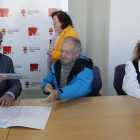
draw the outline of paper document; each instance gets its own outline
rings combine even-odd
[[[15,126],[27,127],[31,128],[44,130],[51,111],[52,107],[47,107],[31,106],[12,106],[8,108],[4,108],[0,107],[0,128],[5,128]]]
[[[13,107],[15,108],[11,107],[13,108],[4,108],[0,107],[0,123],[5,123],[9,121],[10,119],[18,109],[18,108]]]
[[[0,76],[3,76],[7,78],[8,79],[29,79],[29,78],[26,74],[14,73],[0,73]]]

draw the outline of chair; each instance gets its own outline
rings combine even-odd
[[[102,94],[100,92],[96,95],[98,96],[102,96]]]
[[[93,72],[94,78],[92,82],[92,90],[90,94],[92,96],[97,96],[102,86],[102,82],[99,68],[97,66],[93,66]]]
[[[126,93],[122,90],[122,86],[123,80],[125,73],[125,64],[120,65],[116,66],[115,70],[114,79],[113,85],[118,95],[126,95]]]

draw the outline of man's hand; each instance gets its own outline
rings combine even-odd
[[[0,103],[2,107],[7,107],[5,108],[12,106],[13,104],[13,99],[11,95],[7,94],[3,95],[0,99]]]
[[[7,78],[3,76],[0,76],[0,83],[4,80],[8,79]]]
[[[52,90],[51,89],[50,94],[46,99],[41,102],[42,103],[47,103],[55,101],[58,97],[58,91],[56,90]]]
[[[52,85],[48,83],[44,88],[44,92],[47,93],[51,91],[52,89],[53,91],[53,89]]]

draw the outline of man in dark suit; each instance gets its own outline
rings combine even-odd
[[[5,107],[9,107],[9,106],[13,105],[13,100],[17,98],[20,94],[22,90],[21,84],[19,80],[15,79],[8,79],[4,77],[0,76],[0,102],[1,106]],[[0,53],[0,73],[15,73],[14,70],[13,63],[11,58],[5,55]],[[1,50],[1,45],[3,37],[2,33],[0,31],[0,48]]]

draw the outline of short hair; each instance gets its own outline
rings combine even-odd
[[[75,37],[71,36],[67,37],[63,40],[62,44],[63,43],[65,43],[69,41],[73,41],[75,49],[73,50],[76,52],[82,51],[81,41]]]
[[[73,27],[74,29],[73,23],[69,15],[65,12],[60,10],[60,11],[53,12],[51,16],[52,18],[56,15],[58,18],[60,23],[62,24],[61,27],[63,29],[67,28],[69,25]]]
[[[1,31],[0,34],[0,38],[3,38],[3,35]]]

